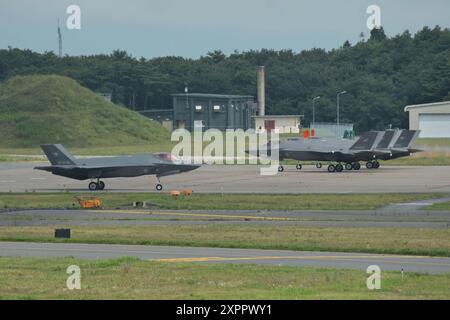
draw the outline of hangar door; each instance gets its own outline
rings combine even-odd
[[[450,137],[450,114],[419,114],[419,129],[421,130],[420,137],[425,138],[433,138]]]

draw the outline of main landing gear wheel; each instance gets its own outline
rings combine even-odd
[[[353,167],[351,163],[346,163],[345,165],[345,169],[349,171],[353,169]]]
[[[316,168],[320,169],[321,167],[322,169],[322,164],[320,163],[316,163]]]
[[[329,171],[331,173],[336,171],[336,167],[332,164],[331,163],[328,167],[327,171],[328,169],[328,173]]]
[[[160,191],[164,188],[163,187],[162,185],[158,183],[156,186],[156,190],[159,191]]]
[[[102,181],[98,180],[97,182],[92,181],[88,186],[90,191],[103,190],[104,190],[105,187],[105,183]]]
[[[374,165],[372,162],[367,162],[366,164],[366,168],[369,169],[373,169]]]
[[[336,172],[342,172],[344,168],[342,165],[343,164],[338,164],[334,167],[336,168]]]
[[[352,164],[353,169],[357,171],[361,169],[361,166],[359,162],[356,162]]]
[[[377,161],[373,161],[373,167],[374,169],[378,169],[380,167],[380,163]]]
[[[96,182],[90,182],[88,186],[90,191],[94,191],[98,189],[98,186]]]
[[[278,168],[278,172],[283,172],[284,171],[284,167],[280,165]]]
[[[301,164],[297,164],[296,167],[297,170],[302,170],[302,165]]]

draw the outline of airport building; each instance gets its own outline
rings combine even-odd
[[[252,96],[230,95],[195,93],[185,93],[181,94],[172,94],[173,100],[173,125],[174,129],[184,128],[190,131],[197,129],[207,130],[212,128],[221,130],[232,129],[241,129],[246,130],[250,128],[254,128],[253,117],[257,111],[257,106]]]
[[[421,130],[420,137],[423,138],[446,138],[450,137],[450,101],[426,104],[405,106],[405,112],[409,112],[409,125],[411,130]]]
[[[285,133],[299,133],[301,126],[300,120],[302,116],[300,115],[266,115],[262,116],[254,116],[255,122],[255,128],[257,132],[266,132],[264,131],[270,132],[275,130],[282,134]]]

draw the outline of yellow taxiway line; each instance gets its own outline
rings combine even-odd
[[[238,215],[218,214],[196,213],[190,213],[168,212],[162,212],[144,211],[122,210],[110,210],[106,211],[102,210],[96,210],[91,212],[100,213],[106,213],[141,214],[153,215],[172,216],[198,217],[219,218],[224,218],[233,219],[231,218],[240,219],[262,220],[283,221],[295,221],[295,219],[288,218],[284,217],[274,217],[254,216]]]
[[[151,261],[165,262],[172,263],[195,262],[211,262],[234,261],[270,260],[297,259],[302,260],[323,260],[346,261],[357,261],[362,259],[366,259],[368,263],[369,261],[381,263],[380,262],[379,258],[393,258],[391,257],[358,256],[329,256],[323,255],[325,256],[264,256],[242,257],[203,257],[181,258],[152,259]],[[414,262],[391,260],[385,260],[381,262],[392,263],[408,265],[422,265],[445,266],[449,265],[444,263],[430,262]],[[406,257],[400,257],[403,258],[418,258],[413,256],[408,256]],[[396,258],[401,258],[399,257],[393,257]]]

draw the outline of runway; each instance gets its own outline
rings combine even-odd
[[[112,259],[127,256],[137,257],[143,259],[168,263],[224,263],[274,265],[304,266],[315,267],[365,270],[370,265],[377,265],[383,270],[401,271],[402,269],[406,272],[437,273],[450,273],[450,258],[443,258],[408,256],[347,253],[313,252],[303,252],[275,250],[235,249],[155,246],[123,245],[87,244],[41,243],[0,242],[0,256],[31,257],[72,257],[84,259]]]
[[[366,193],[450,192],[450,166],[388,166],[375,170],[362,169],[361,171],[350,171],[339,173],[329,173],[324,169],[317,169],[313,166],[304,166],[303,170],[297,171],[294,166],[285,166],[285,172],[272,176],[264,176],[260,174],[260,166],[246,165],[205,165],[199,169],[183,174],[165,177],[161,179],[165,190],[181,190],[187,187],[198,193]],[[53,192],[68,191],[87,192],[88,181],[79,181],[53,175],[47,172],[33,170],[34,166],[41,165],[46,163],[0,163],[0,192]],[[105,179],[106,191],[117,192],[156,192],[155,187],[156,179],[153,175],[133,178],[121,178]]]

